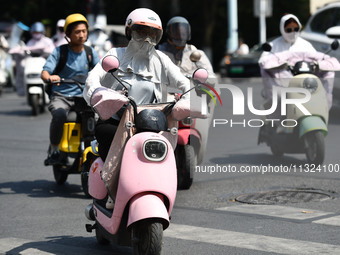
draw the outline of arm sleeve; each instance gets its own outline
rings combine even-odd
[[[190,80],[187,78],[181,73],[179,68],[170,60],[170,58],[165,55],[164,56],[162,60],[163,63],[167,73],[168,79],[169,84],[173,84],[176,87],[180,89],[183,93],[190,89]],[[188,98],[189,94],[188,92],[187,94],[183,97]]]
[[[89,106],[90,104],[90,100],[93,93],[96,89],[102,86],[101,84],[101,80],[106,74],[106,72],[102,69],[100,61],[99,63],[97,63],[95,67],[90,71],[86,80],[85,87],[84,86],[83,96]]]
[[[56,67],[59,60],[60,54],[60,48],[58,47],[53,50],[53,51],[49,56],[46,61],[45,65],[43,66],[43,70],[47,71],[50,74],[52,74],[54,71]]]
[[[207,80],[207,84],[212,85],[210,86],[215,86],[215,85],[217,82],[217,78],[214,72],[213,68],[209,59],[205,53],[201,50],[198,51],[201,53],[201,57],[198,65],[203,68],[207,70],[209,75]]]

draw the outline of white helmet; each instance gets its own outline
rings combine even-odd
[[[57,30],[60,32],[64,32],[65,19],[59,19],[56,25]]]
[[[155,46],[160,40],[163,32],[162,28],[162,24],[159,16],[153,11],[149,9],[145,8],[138,8],[131,12],[128,16],[126,20],[125,27],[125,33],[128,40],[132,38],[137,41],[148,41]]]

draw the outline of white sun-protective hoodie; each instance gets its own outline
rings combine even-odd
[[[311,43],[300,37],[301,24],[299,20],[296,16],[291,14],[287,14],[282,17],[280,23],[280,28],[281,36],[273,40],[270,44],[272,48],[270,52],[263,52],[259,60],[260,69],[263,83],[264,87],[264,92],[266,103],[270,104],[272,97],[272,86],[283,86],[282,84],[278,84],[272,76],[262,68],[263,64],[267,61],[267,58],[273,57],[273,54],[286,51],[293,52],[316,52],[315,48],[313,47]],[[285,22],[291,18],[295,20],[299,26],[299,31],[297,32],[286,33],[284,28]],[[286,83],[290,80],[287,78],[283,83]]]
[[[120,67],[114,74],[122,78],[136,75],[155,84],[154,90],[154,94],[157,102],[167,102],[167,86],[177,87],[183,92],[184,92],[190,89],[190,81],[182,74],[177,66],[173,64],[169,57],[157,50],[146,41],[142,47],[132,39],[129,43],[127,47],[121,48],[113,48],[108,51],[106,55],[113,55],[117,57],[120,63]],[[116,89],[119,84],[111,74],[104,71],[100,61],[89,74],[88,78],[87,78],[83,95],[88,104],[90,104],[90,100],[93,93],[96,89],[102,86],[109,88]]]
[[[271,53],[265,52],[262,55],[260,59],[260,63],[263,57],[269,54],[274,53],[285,51],[290,50],[288,51],[301,52],[317,52],[314,48],[311,43],[300,37],[301,24],[299,20],[295,15],[291,14],[287,14],[282,17],[280,21],[280,28],[281,36],[275,39],[271,42],[270,43],[272,47]],[[299,31],[297,32],[286,33],[284,28],[285,22],[291,18],[295,20],[299,26]]]

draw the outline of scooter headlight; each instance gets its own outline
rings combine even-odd
[[[310,93],[314,93],[317,89],[318,85],[318,80],[314,78],[312,78],[308,77],[310,78],[305,78],[303,82],[303,87],[308,90],[309,90]]]
[[[167,145],[164,141],[160,140],[147,140],[143,145],[143,153],[146,159],[150,160],[151,161],[161,161],[166,157],[168,148],[167,149]]]

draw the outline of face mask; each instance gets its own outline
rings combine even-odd
[[[43,35],[40,33],[35,33],[31,36],[36,40],[40,40],[41,39]]]
[[[290,32],[292,33],[287,33],[283,34],[284,39],[288,42],[291,43],[295,43],[296,40],[299,36],[299,32]]]
[[[143,53],[147,54],[151,52],[151,51],[154,47],[153,43],[152,43],[148,40],[147,39],[144,41],[138,41],[133,38],[132,37],[132,41],[134,45],[137,50],[138,53],[145,54]]]

